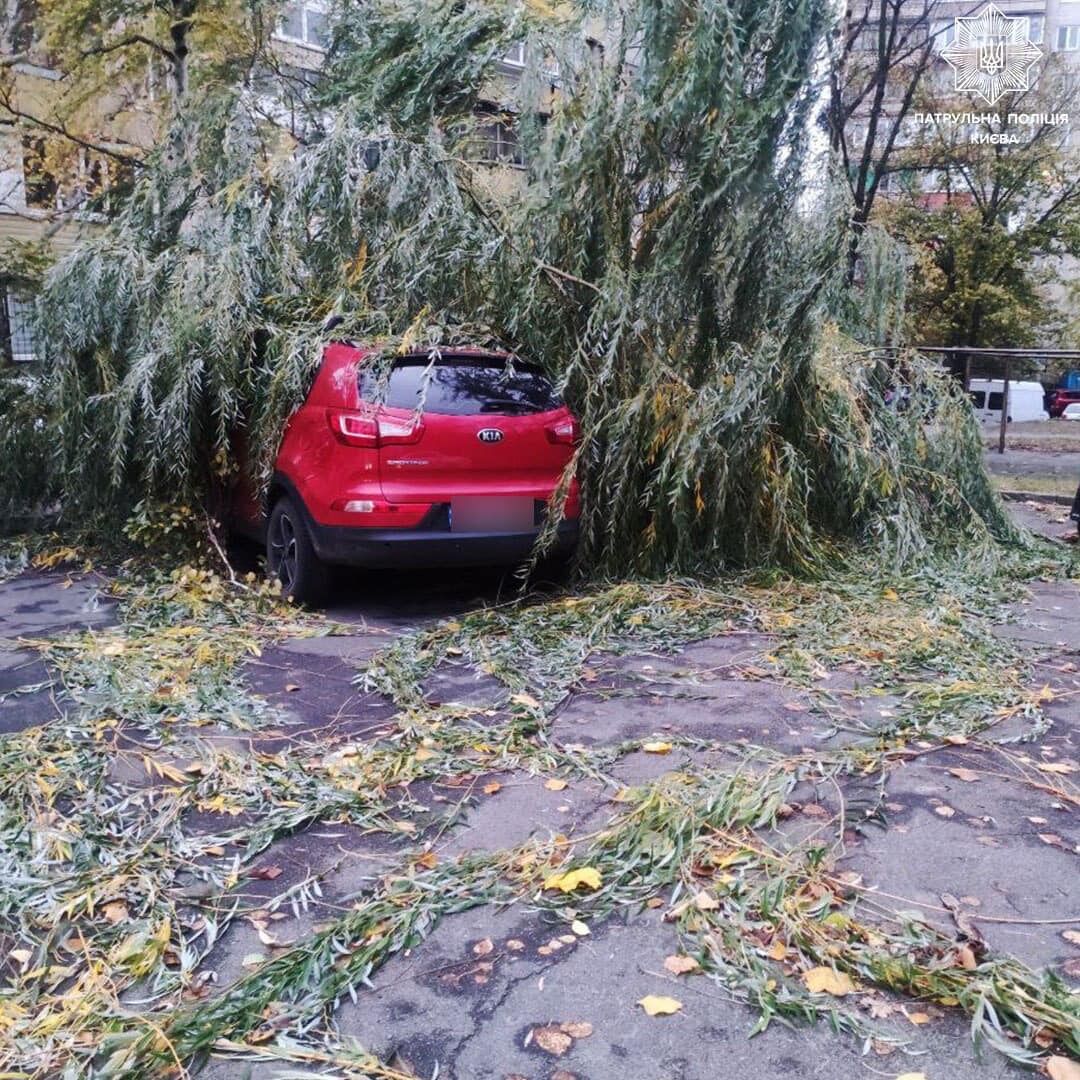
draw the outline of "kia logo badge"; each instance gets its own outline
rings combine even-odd
[[[477,437],[482,443],[491,444],[500,442],[504,439],[504,434],[500,429],[488,428],[479,431]]]

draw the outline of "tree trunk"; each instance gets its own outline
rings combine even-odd
[[[175,19],[170,28],[172,60],[172,74],[174,106],[178,107],[187,92],[188,86],[188,67],[189,47],[188,38],[192,25],[192,20],[197,0],[180,0],[173,5]]]

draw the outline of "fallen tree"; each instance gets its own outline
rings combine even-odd
[[[552,369],[584,424],[578,467],[584,494],[582,565],[596,575],[704,573],[724,567],[775,564],[810,569],[853,542],[879,544],[901,562],[930,546],[1014,536],[985,475],[971,413],[956,389],[918,356],[885,357],[845,336],[830,320],[861,305],[842,292],[845,213],[826,201],[810,213],[806,178],[811,72],[829,16],[826,0],[608,1],[565,10],[534,1],[517,4],[388,1],[340,12],[325,85],[326,137],[294,153],[261,125],[243,91],[221,92],[181,111],[170,151],[148,164],[118,219],[54,268],[44,289],[43,326],[52,367],[53,421],[62,445],[56,484],[70,516],[124,516],[140,498],[201,497],[233,469],[232,434],[246,425],[264,476],[284,421],[304,393],[332,315],[343,321],[333,334],[410,350],[463,341],[497,343]],[[481,149],[493,122],[516,133],[525,161],[508,198]],[[513,101],[492,100],[502,56],[523,40],[527,62]],[[860,301],[867,326],[879,297],[869,282]],[[603,43],[588,39],[585,17],[604,24]],[[899,390],[906,410],[885,408],[886,392]]]

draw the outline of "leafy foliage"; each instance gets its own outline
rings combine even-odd
[[[362,10],[343,5],[325,84],[326,137],[290,156],[264,131],[241,94],[221,94],[176,120],[179,153],[164,154],[147,169],[117,222],[56,267],[46,290],[45,327],[58,368],[56,391],[68,511],[124,510],[148,494],[202,495],[230,472],[234,430],[245,425],[264,477],[285,419],[301,398],[318,357],[327,315],[345,319],[335,334],[409,351],[465,340],[502,345],[553,370],[584,423],[577,462],[585,496],[583,563],[606,574],[696,573],[769,562],[810,568],[852,540],[882,542],[902,560],[945,537],[1012,536],[982,472],[977,441],[962,401],[918,356],[887,364],[823,327],[835,289],[844,215],[827,208],[824,227],[803,212],[802,159],[810,101],[806,88],[829,10],[823,0],[744,5],[725,0],[589,4],[586,14],[606,25],[604,50],[588,47],[581,16],[544,5],[389,1]],[[526,155],[523,173],[493,172],[481,153],[502,54],[524,38],[530,59],[510,107]],[[884,393],[903,384],[913,405],[903,415],[881,407]]]

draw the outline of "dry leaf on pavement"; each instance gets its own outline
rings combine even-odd
[[[1060,1056],[1051,1056],[1044,1064],[1046,1074],[1053,1080],[1080,1080],[1080,1065],[1074,1061]]]
[[[595,869],[588,866],[561,874],[553,875],[545,879],[544,890],[560,890],[565,893],[570,893],[582,886],[591,890],[599,889],[602,882],[601,874]]]
[[[853,982],[847,974],[838,972],[829,967],[819,966],[809,970],[802,975],[803,982],[811,993],[826,993],[836,996],[841,997],[854,992],[856,988]]]
[[[544,1051],[555,1056],[562,1056],[571,1048],[573,1041],[571,1036],[556,1026],[548,1026],[540,1028],[533,1029],[533,1041]]]
[[[593,1025],[587,1022],[581,1021],[574,1021],[561,1024],[561,1030],[574,1039],[585,1039],[593,1034]]]
[[[682,1003],[671,997],[652,995],[648,995],[637,1002],[650,1017],[670,1015],[679,1012],[683,1007]]]
[[[677,975],[686,974],[695,971],[700,967],[699,963],[695,958],[687,956],[671,955],[664,960],[663,964],[664,968],[673,974]]]
[[[980,777],[978,773],[970,769],[964,768],[951,768],[948,770],[949,774],[967,783],[973,783],[979,781]]]

